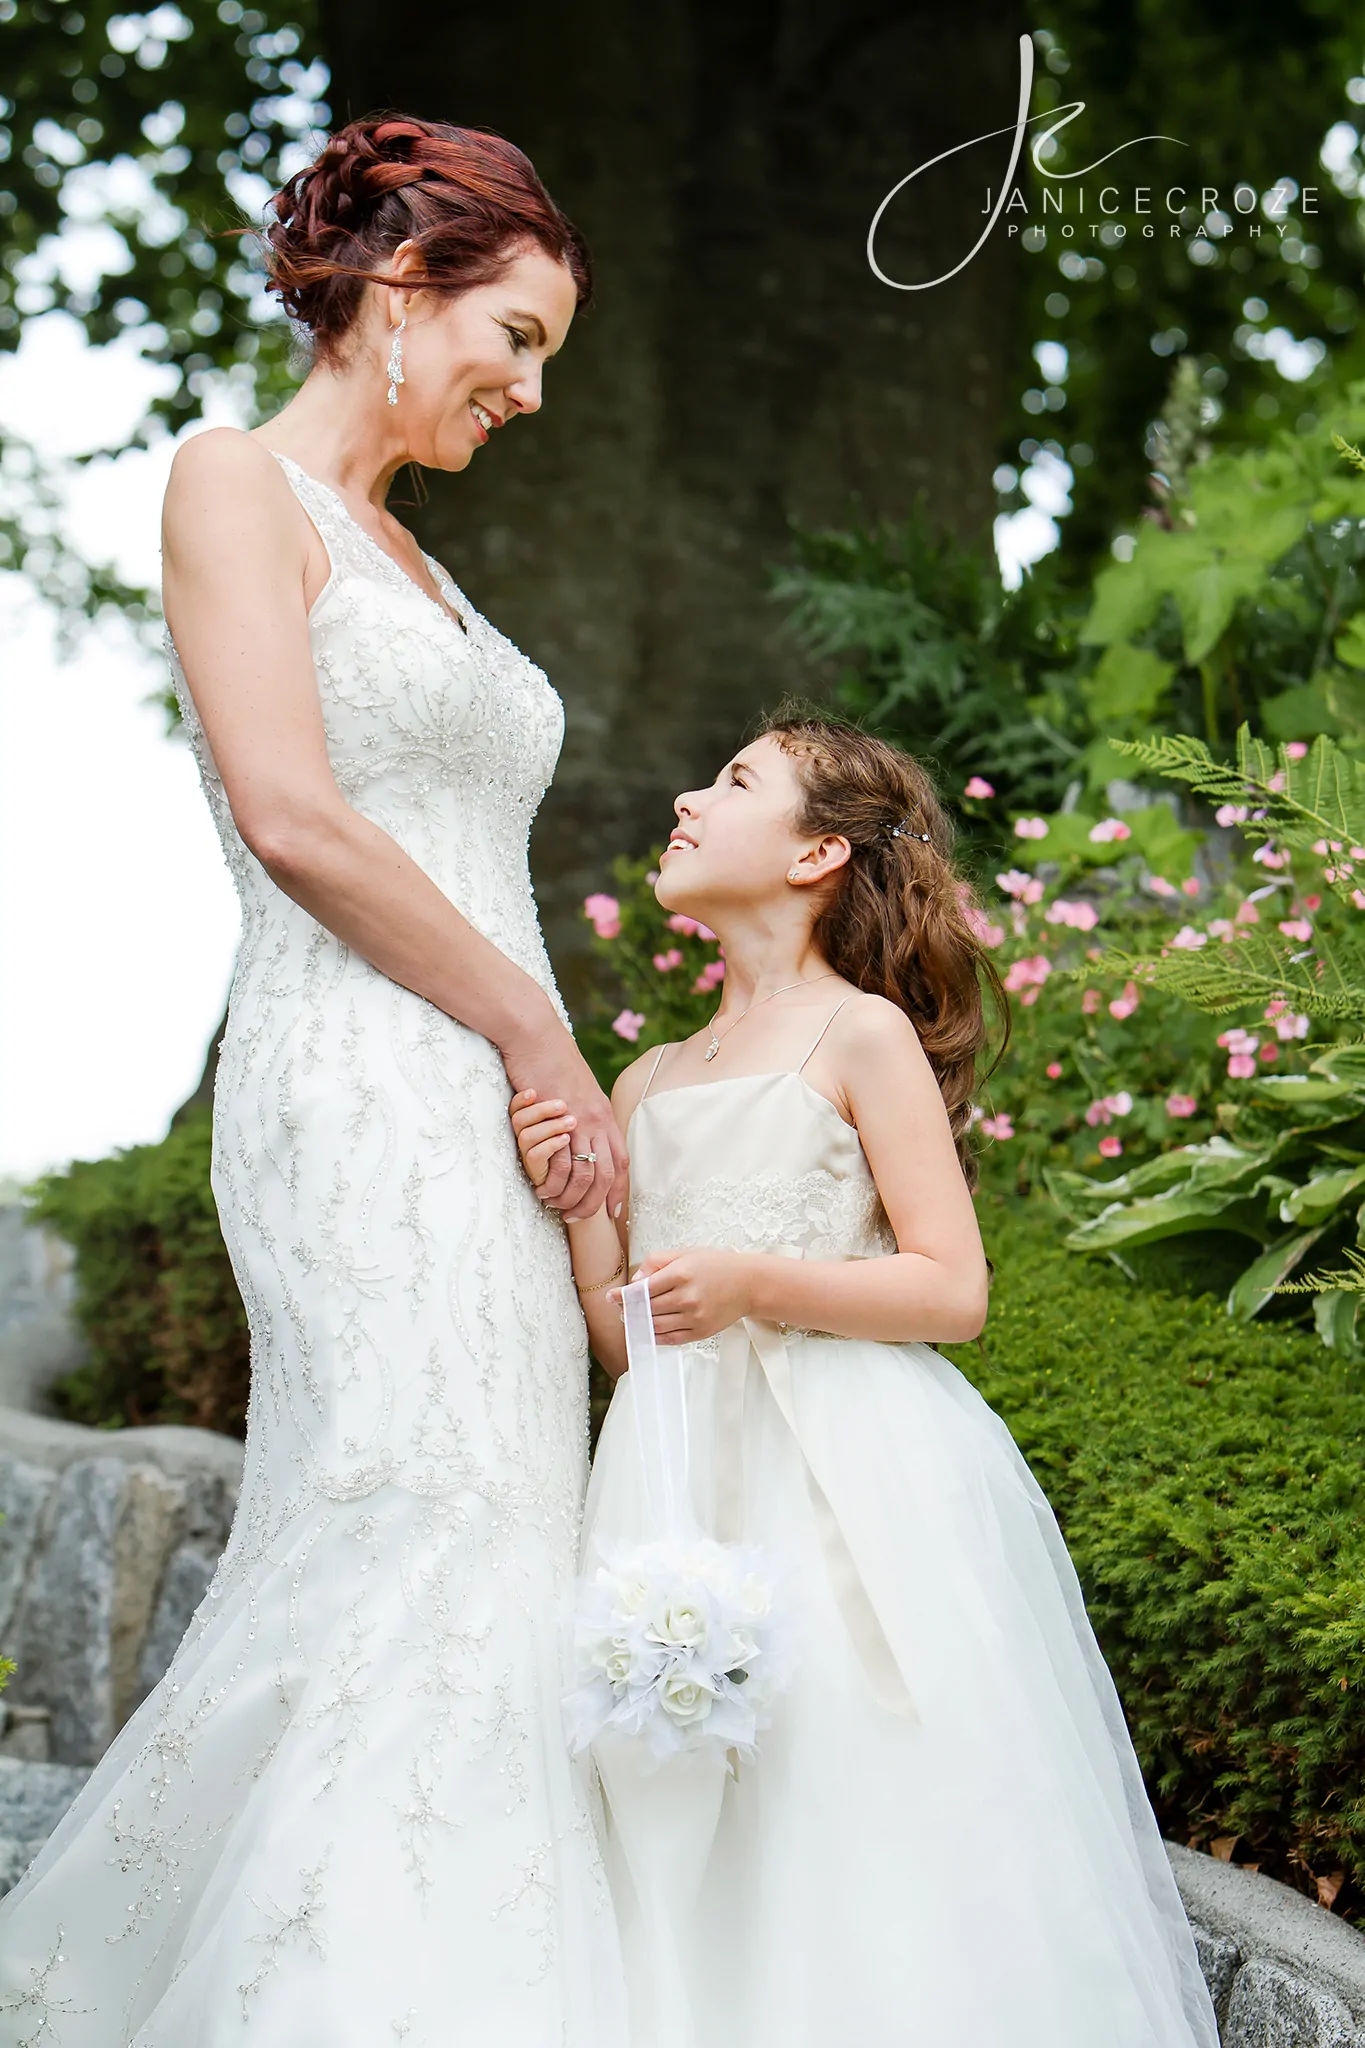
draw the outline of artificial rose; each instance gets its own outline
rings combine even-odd
[[[673,1673],[664,1680],[660,1688],[660,1702],[672,1721],[681,1726],[690,1726],[704,1721],[712,1711],[715,1696],[707,1687],[681,1673]]]

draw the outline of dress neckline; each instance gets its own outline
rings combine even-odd
[[[399,579],[433,609],[467,637],[470,630],[462,613],[443,601],[432,597],[368,531],[354,516],[335,487],[314,476],[294,459],[274,449],[269,452],[281,465],[292,469],[333,501],[345,522],[386,568],[390,575]],[[419,550],[438,587],[443,580],[467,606],[464,594],[444,570],[419,545]]]
[[[642,1096],[627,1121],[627,1133],[636,1115],[648,1104],[709,1089],[735,1086],[748,1082],[770,1082],[780,1080],[795,1080],[806,1094],[833,1114],[843,1129],[857,1135],[857,1127],[841,1113],[831,1099],[807,1081],[798,1069],[783,1069],[757,1073],[714,1078],[710,1080],[662,1089]]]

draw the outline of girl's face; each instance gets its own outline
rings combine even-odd
[[[686,792],[675,798],[677,825],[661,858],[656,898],[665,909],[686,913],[714,926],[712,912],[739,905],[752,909],[767,899],[789,895],[791,871],[810,850],[811,840],[798,836],[794,822],[801,795],[795,764],[773,738],[764,736],[735,755],[708,789]]]
[[[392,416],[413,458],[425,466],[448,471],[462,470],[495,432],[518,415],[540,409],[542,364],[561,347],[577,305],[576,285],[567,266],[537,247],[518,255],[497,284],[474,287],[455,297],[380,288],[378,299],[379,318],[371,338],[386,369],[396,323],[406,312],[407,324],[401,335],[403,381]]]

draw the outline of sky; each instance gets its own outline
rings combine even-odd
[[[120,621],[93,627],[68,661],[57,657],[53,618],[22,577],[0,576],[0,1183],[164,1135],[172,1111],[193,1089],[225,1002],[238,926],[236,901],[187,745],[167,737],[164,712],[145,700],[163,684],[163,667]],[[159,374],[131,349],[88,350],[76,321],[56,313],[28,323],[19,352],[0,358],[0,429],[20,431],[46,455],[70,455],[117,439],[144,411]],[[90,465],[69,494],[68,527],[93,557],[106,556],[116,536],[116,566],[128,579],[155,585],[159,577],[159,505],[174,443]]]
[[[147,701],[164,683],[164,666],[119,619],[92,626],[67,660],[58,653],[53,616],[22,576],[0,573],[0,1189],[65,1163],[164,1137],[171,1114],[193,1089],[224,1007],[238,931],[237,904],[187,745],[167,732],[163,710]],[[91,350],[76,320],[54,312],[28,321],[17,353],[0,355],[0,431],[18,432],[45,456],[68,457],[119,442],[141,417],[163,374],[142,359],[132,339]],[[66,505],[67,528],[89,560],[109,559],[130,583],[155,587],[159,579],[159,505],[175,445],[168,436],[153,450],[96,459],[73,477]],[[1021,566],[1056,546],[1072,472],[1042,449],[1023,478],[1030,505],[995,524],[1004,580],[1017,584]],[[199,426],[231,417],[225,397]]]

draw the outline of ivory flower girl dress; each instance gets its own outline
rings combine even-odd
[[[704,1529],[768,1546],[788,1562],[800,1626],[799,1665],[752,1762],[711,1781],[695,1756],[650,1772],[626,1738],[598,1754],[608,1802],[609,1853],[631,1980],[633,2048],[678,2048],[721,2039],[770,2048],[1217,2048],[1216,2021],[1113,1685],[1086,1617],[1078,1580],[1049,1506],[1005,1427],[961,1374],[928,1344],[854,1340],[748,1321],[684,1350],[694,1508]],[[658,1062],[631,1121],[631,1259],[701,1244],[830,1260],[877,1258],[897,1249],[856,1131],[798,1069],[654,1091]],[[584,1548],[649,1535],[629,1372],[617,1384],[589,1485]]]

